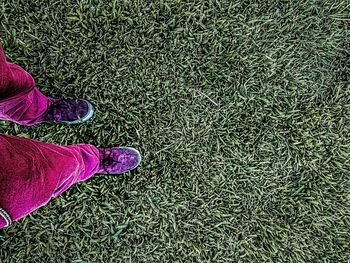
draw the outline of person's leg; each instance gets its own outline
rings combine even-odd
[[[5,55],[1,47],[0,48],[0,120],[10,120],[23,125],[33,125],[39,122],[43,121],[43,117],[50,104],[49,99],[42,94],[35,86],[35,82],[31,75],[23,69],[17,65],[7,62]]]
[[[4,135],[0,135],[0,161],[1,165],[0,174],[0,229],[6,226],[6,220],[1,214],[1,209],[7,212],[10,217],[14,222],[49,202],[52,197],[57,197],[73,185],[73,184],[87,180],[96,173],[101,173],[120,174],[131,170],[137,167],[141,161],[141,157],[138,151],[132,148],[119,148],[99,149],[91,145],[82,144],[70,146],[60,146],[23,138]]]
[[[0,120],[9,120],[22,125],[31,126],[44,121],[58,121],[72,124],[84,122],[91,118],[93,113],[93,108],[91,104],[84,100],[75,100],[55,99],[49,98],[42,94],[35,86],[35,82],[31,75],[23,69],[17,65],[7,62],[3,49],[0,47]]]
[[[94,175],[99,168],[99,152],[97,148],[91,145],[60,146],[23,138],[4,135],[0,135],[0,161],[1,165],[0,174],[0,208],[4,209],[11,217],[14,222],[49,202],[52,197],[56,197],[62,193],[77,182],[84,181]],[[4,220],[0,215],[0,228],[4,227],[5,223]]]

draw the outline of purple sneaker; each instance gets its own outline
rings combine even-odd
[[[76,124],[85,122],[93,116],[94,110],[93,106],[87,101],[83,99],[70,99],[50,98],[52,103],[45,114],[43,121],[61,122],[69,124]]]
[[[97,173],[106,174],[121,174],[130,171],[134,169],[139,165],[141,161],[141,157],[140,153],[136,149],[127,147],[114,147],[112,148],[99,148],[100,164],[99,169]]]

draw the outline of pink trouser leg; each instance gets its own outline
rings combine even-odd
[[[42,206],[48,203],[51,198],[58,196],[74,184],[88,179],[98,170],[99,162],[98,151],[96,147],[84,144],[69,146],[60,146],[12,136],[0,135],[0,208],[4,209],[14,222]],[[8,120],[27,126],[35,125],[43,120],[43,116],[50,104],[50,100],[41,93],[35,86],[34,80],[30,74],[18,66],[7,62],[3,51],[0,45],[0,120]],[[4,218],[0,215],[0,229],[6,225]]]
[[[91,145],[82,144],[69,146],[60,146],[23,138],[4,135],[0,135],[0,161],[1,165],[0,174],[0,208],[4,209],[11,217],[14,222],[49,202],[51,198],[58,196],[76,183],[87,180],[95,174],[99,166],[99,158],[98,149]],[[0,228],[5,227],[5,221],[0,215]]]
[[[50,104],[50,100],[41,93],[35,86],[35,82],[31,75],[23,69],[17,65],[7,62],[4,53],[0,45],[0,120],[9,120],[17,123],[23,125],[31,126],[43,121],[43,116]]]

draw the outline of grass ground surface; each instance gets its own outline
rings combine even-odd
[[[83,260],[87,262],[350,262],[350,2],[338,0],[252,1],[243,0],[219,1],[176,1],[30,0],[0,0],[0,35],[8,57],[32,73],[40,89],[49,96],[84,97],[96,104],[97,114],[86,126],[71,126],[45,124],[30,128],[0,121],[0,132],[61,144],[90,143],[99,146],[127,145],[137,147],[145,157],[138,171],[119,177],[97,176],[85,183],[74,187],[57,199],[0,234],[0,262],[69,262]]]

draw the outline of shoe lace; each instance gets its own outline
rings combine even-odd
[[[55,119],[56,114],[59,113],[60,117],[61,115],[62,108],[63,109],[67,110],[66,109],[70,110],[70,103],[68,101],[64,100],[54,100],[52,104],[50,106],[46,114],[46,116],[50,117],[54,119]]]
[[[121,163],[120,161],[116,160],[112,157],[113,152],[112,148],[104,148],[102,152],[102,159],[101,164],[104,171],[108,174],[110,174],[107,168],[109,166],[111,166],[115,164]],[[108,152],[108,153],[105,152],[109,151]]]

